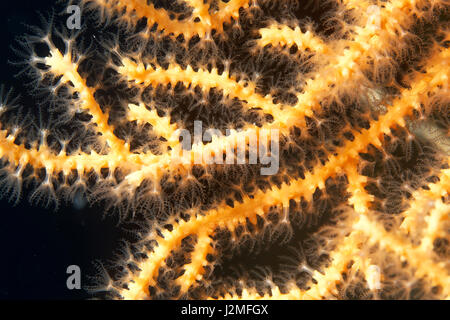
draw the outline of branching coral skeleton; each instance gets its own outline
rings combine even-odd
[[[81,0],[83,13],[105,24],[97,27],[113,35],[98,48],[84,53],[77,44],[83,41],[83,31],[71,38],[51,30],[30,38],[23,46],[31,52],[30,67],[40,90],[50,90],[57,108],[46,110],[60,119],[33,130],[14,125],[15,110],[6,101],[0,105],[0,155],[2,163],[0,184],[13,201],[20,196],[22,183],[33,182],[37,188],[30,198],[45,204],[82,189],[91,202],[99,202],[118,209],[124,218],[145,222],[147,234],[128,246],[128,256],[111,268],[111,279],[94,291],[104,291],[108,297],[128,299],[168,298],[319,299],[352,298],[450,298],[449,157],[448,151],[449,127],[449,4],[447,0],[335,1],[316,1],[321,9],[310,9],[301,1],[261,0],[180,0],[168,2],[135,0]],[[257,146],[279,156],[279,171],[269,176],[261,174],[261,162],[209,162],[196,156],[199,152],[221,158],[236,148],[236,141],[243,139],[249,159],[252,145],[249,135],[256,132]],[[284,258],[288,263],[265,266],[244,265],[235,278],[230,275],[229,261],[273,251],[278,256],[277,248],[293,247],[297,258]],[[177,134],[183,130],[192,130],[198,120],[206,123],[205,129],[218,128],[211,141],[194,141],[187,150]],[[268,130],[279,130],[279,152],[274,149],[274,136],[262,134]],[[43,54],[34,49],[38,43],[48,50]]]

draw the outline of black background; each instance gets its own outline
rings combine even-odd
[[[98,260],[103,262],[113,258],[123,234],[118,223],[117,215],[104,215],[104,210],[100,207],[87,207],[79,211],[71,206],[61,206],[57,211],[29,205],[28,199],[29,193],[25,191],[23,197],[16,207],[4,199],[0,201],[0,299],[82,299],[91,297],[85,290],[68,290],[66,286],[66,270],[69,265],[80,265],[83,278],[82,286],[88,284],[86,277],[96,275],[93,261]],[[20,68],[7,62],[19,59],[10,46],[17,47],[17,38],[30,32],[28,25],[41,25],[39,13],[47,15],[52,12],[57,13],[64,9],[64,5],[55,0],[51,1],[39,0],[17,0],[13,1],[0,1],[0,19],[2,44],[0,58],[0,84],[4,85],[6,91],[13,87],[13,96],[20,96],[19,104],[32,109],[35,105],[34,96],[27,94],[30,90],[24,85],[26,77],[14,77]]]

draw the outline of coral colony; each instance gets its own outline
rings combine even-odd
[[[449,107],[450,24],[448,0],[172,0],[86,0],[68,3],[81,9],[82,25],[78,31],[51,23],[25,37],[16,51],[26,76],[31,78],[39,113],[20,106],[20,101],[4,93],[0,110],[1,194],[16,203],[24,193],[36,205],[52,206],[82,196],[125,221],[138,221],[137,239],[119,250],[122,256],[94,281],[92,292],[100,297],[126,299],[188,298],[301,299],[441,299],[450,298]]]

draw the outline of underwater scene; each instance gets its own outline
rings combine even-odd
[[[0,300],[74,300],[97,299],[142,300],[168,299],[375,300],[442,300],[450,298],[450,19],[449,0],[90,0],[1,2],[2,33],[0,117],[0,230],[2,256]]]

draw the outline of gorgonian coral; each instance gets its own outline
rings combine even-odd
[[[18,117],[18,109],[5,101],[1,104],[0,156],[2,160],[1,179],[4,194],[12,200],[19,199],[23,183],[35,185],[30,201],[47,205],[82,195],[120,213],[122,219],[139,223],[138,239],[121,249],[121,258],[100,279],[95,291],[119,298],[376,298],[389,299],[450,297],[449,254],[449,88],[449,9],[447,0],[336,1],[216,0],[151,1],[135,0],[85,0],[80,3],[85,21],[78,33],[51,25],[22,40],[23,64],[42,106],[40,116]]]

